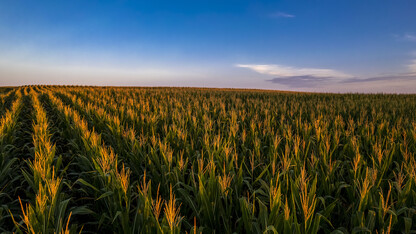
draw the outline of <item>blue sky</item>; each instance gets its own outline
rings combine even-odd
[[[0,5],[0,85],[47,84],[75,84],[110,85],[223,87],[336,92],[416,92],[416,1],[356,1],[350,0],[292,1],[156,1],[39,1],[1,0]]]

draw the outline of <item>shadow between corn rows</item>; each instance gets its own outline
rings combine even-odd
[[[83,143],[72,131],[72,127],[65,119],[64,113],[62,113],[54,107],[46,94],[42,94],[39,98],[43,106],[48,118],[50,133],[52,133],[51,140],[56,145],[56,156],[62,156],[62,170],[59,174],[63,173],[63,181],[64,186],[62,191],[68,195],[71,199],[68,205],[69,209],[72,214],[70,221],[70,225],[74,225],[81,229],[83,233],[94,233],[99,230],[97,227],[99,222],[96,210],[90,210],[94,200],[93,196],[88,196],[82,188],[76,181],[80,178],[88,177],[89,172],[86,169],[79,161],[79,156],[84,154],[82,145]]]
[[[26,161],[32,157],[33,148],[32,135],[33,131],[32,127],[33,117],[33,108],[30,97],[23,92],[24,88],[21,88],[15,92],[22,92],[22,104],[21,109],[16,120],[17,123],[14,130],[10,136],[7,136],[7,140],[2,147],[2,153],[7,154],[8,160],[13,160],[13,164],[9,166],[11,169],[8,176],[8,189],[3,193],[7,194],[5,201],[2,202],[2,212],[4,216],[0,218],[4,222],[0,224],[4,231],[10,231],[14,230],[14,225],[10,213],[12,214],[15,219],[20,220],[20,216],[22,213],[19,201],[19,198],[25,203],[31,199],[31,190],[28,184],[22,175],[21,171],[28,168]],[[3,213],[7,210],[7,214]]]

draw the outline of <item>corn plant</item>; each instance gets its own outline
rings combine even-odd
[[[14,145],[16,150],[1,150],[7,162],[13,161],[7,173],[20,166],[23,176],[5,177],[3,199],[5,212],[0,212],[0,218],[6,226],[5,231],[24,232],[47,232],[170,233],[413,233],[416,229],[416,159],[416,99],[414,95],[372,94],[328,94],[251,90],[187,88],[53,86],[27,86],[2,91],[0,98],[3,117],[13,101],[20,104],[14,113],[18,122],[4,130],[5,145]],[[51,194],[49,188],[51,183],[58,185],[59,196]],[[27,133],[19,131],[33,119],[33,126]],[[11,216],[16,221],[14,228],[9,226]],[[11,189],[10,184],[17,185],[15,190]],[[26,138],[33,134],[31,141]],[[31,115],[21,114],[30,111]]]

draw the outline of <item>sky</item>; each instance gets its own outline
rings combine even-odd
[[[412,0],[311,0],[269,1],[223,0],[163,1],[159,0],[145,1],[91,1],[83,0],[61,1],[38,1],[0,0],[0,86],[39,84],[80,85],[206,87],[231,88],[248,88],[319,92],[416,93],[416,1]]]

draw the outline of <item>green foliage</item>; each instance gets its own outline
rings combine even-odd
[[[2,119],[1,125],[0,200],[0,223],[4,231],[43,233],[103,232],[108,233],[352,233],[415,233],[416,213],[416,95],[358,94],[321,94],[247,90],[177,88],[137,88],[37,86],[12,89],[0,95]],[[29,131],[31,139],[23,137],[18,145],[20,128],[28,121],[34,123]],[[16,154],[15,147],[28,144],[27,155]],[[30,107],[31,115],[23,114]],[[20,164],[21,173],[14,173]],[[15,190],[9,186],[20,184]]]

